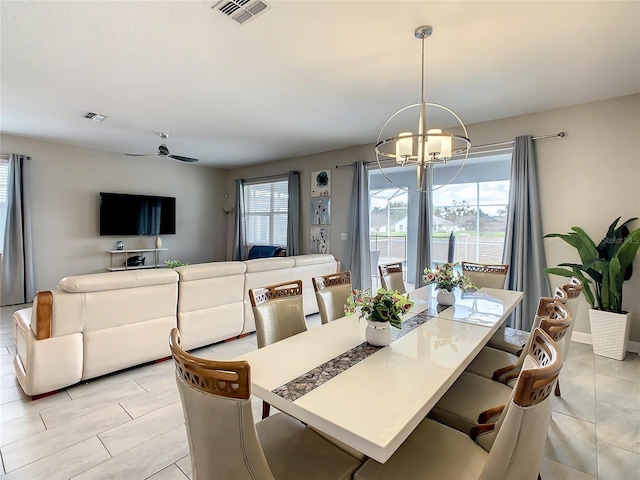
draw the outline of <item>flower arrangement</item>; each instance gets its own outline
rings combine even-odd
[[[400,316],[409,311],[414,304],[409,298],[408,294],[404,295],[397,291],[380,288],[375,295],[372,295],[369,290],[352,290],[348,298],[344,310],[346,315],[352,315],[358,311],[365,315],[367,319],[376,322],[389,322],[395,327],[400,328],[401,321]]]
[[[459,263],[444,263],[441,268],[437,263],[435,269],[424,268],[423,280],[425,284],[436,284],[436,288],[446,290],[450,292],[456,287],[458,287],[465,291],[476,290],[477,288],[471,281],[469,278],[461,274],[453,268]]]

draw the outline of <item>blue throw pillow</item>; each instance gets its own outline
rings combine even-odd
[[[251,247],[249,252],[248,259],[266,258],[273,257],[277,248],[279,247],[274,246],[267,246],[255,245]]]

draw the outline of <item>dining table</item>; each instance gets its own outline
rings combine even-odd
[[[252,393],[278,410],[296,418],[320,432],[381,463],[386,462],[456,380],[523,298],[523,292],[483,288],[469,294],[456,289],[454,305],[450,306],[437,305],[434,286],[425,286],[409,293],[409,298],[415,302],[410,311],[403,315],[400,329],[392,327],[393,341],[386,347],[371,346],[365,340],[364,332],[367,322],[357,314],[346,316],[238,357],[250,363]]]

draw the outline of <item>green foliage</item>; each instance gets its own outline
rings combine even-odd
[[[173,268],[172,269],[177,267],[189,265],[189,263],[184,263],[178,260],[168,260],[164,262],[169,268]]]
[[[547,234],[545,238],[555,237],[560,238],[576,249],[582,263],[561,263],[556,267],[544,269],[546,273],[567,277],[577,276],[584,284],[584,294],[592,308],[618,313],[622,313],[622,291],[623,283],[631,278],[633,272],[632,264],[640,244],[640,228],[630,232],[627,225],[637,218],[632,218],[618,226],[619,216],[609,227],[605,237],[596,245],[583,229],[576,227],[571,228],[572,232],[564,234]]]
[[[347,300],[344,310],[346,315],[352,315],[359,310],[368,320],[379,322],[389,322],[395,327],[400,328],[401,322],[401,315],[408,312],[415,303],[409,299],[409,295],[404,295],[397,291],[380,288],[375,295],[371,295],[369,290],[352,290]]]
[[[427,285],[432,284],[436,284],[436,288],[441,289],[445,289],[450,292],[456,287],[460,287],[463,291],[477,290],[477,287],[472,283],[470,279],[452,268],[458,265],[457,261],[456,263],[444,263],[441,268],[437,263],[434,270],[427,268],[424,269],[423,282]]]

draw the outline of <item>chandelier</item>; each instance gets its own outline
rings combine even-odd
[[[377,164],[381,172],[388,181],[398,188],[406,191],[424,193],[435,189],[430,185],[433,177],[429,178],[433,165],[445,163],[455,155],[462,156],[462,165],[448,181],[436,188],[440,188],[450,183],[459,175],[467,160],[471,146],[466,127],[458,115],[450,109],[440,104],[425,102],[424,98],[425,82],[425,59],[424,40],[432,34],[433,30],[432,26],[420,26],[415,31],[415,37],[421,40],[422,48],[422,62],[421,97],[420,102],[404,107],[392,115],[382,127],[375,148]],[[417,170],[417,188],[413,189],[399,185],[390,178],[385,172],[383,166],[389,166],[390,161],[401,167],[415,166]],[[429,119],[434,112],[444,113],[458,124],[463,135],[445,132],[442,127],[434,127],[429,124]],[[414,132],[403,127],[403,131],[393,133],[388,137],[391,124],[398,123],[411,112],[414,112],[413,122],[416,128]]]

